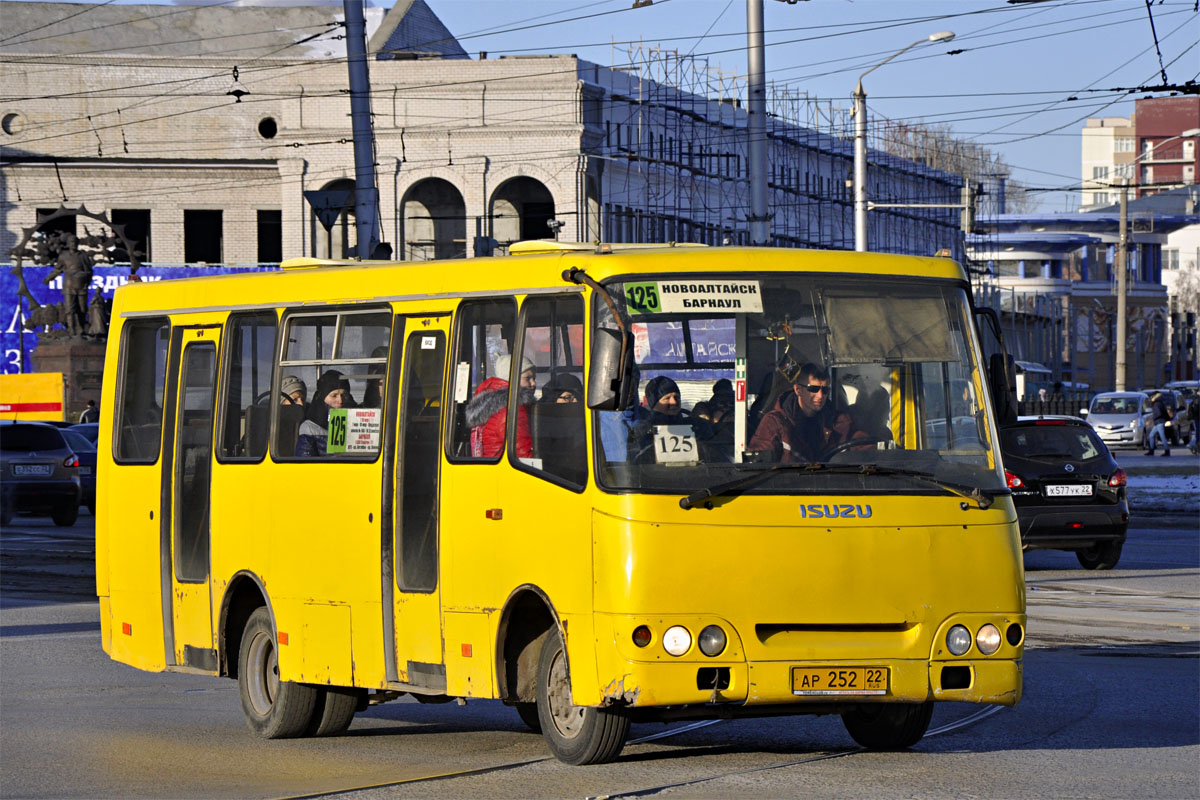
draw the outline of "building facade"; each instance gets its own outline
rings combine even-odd
[[[108,213],[155,264],[267,263],[294,256],[341,257],[354,252],[354,170],[340,6],[292,7],[96,5],[87,15],[68,19],[58,4],[3,2],[7,27],[31,31],[57,20],[46,36],[18,36],[0,48],[0,75],[6,88],[0,109],[0,248],[6,252],[32,227],[60,205]],[[471,59],[424,0],[401,0],[390,10],[368,9],[368,46],[381,237],[401,259],[460,257],[500,252],[517,239],[553,237],[582,240],[744,243],[748,237],[749,204],[744,85],[703,77],[677,78],[692,66],[665,52],[630,68],[607,67],[564,55]],[[852,142],[775,113],[770,124],[771,241],[778,246],[852,248]],[[871,217],[872,250],[925,254],[944,248],[963,254],[956,209],[877,210]],[[962,179],[872,149],[869,179],[876,202],[959,202]],[[328,212],[319,216],[305,194],[314,192]]]

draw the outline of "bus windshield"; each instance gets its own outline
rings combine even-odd
[[[843,275],[740,274],[690,278],[643,276],[610,281],[605,285],[632,330],[638,389],[637,405],[623,411],[595,411],[597,482],[608,490],[686,492],[731,481],[756,469],[773,472],[744,491],[766,493],[939,491],[936,481],[972,490],[995,491],[1005,487],[994,445],[996,438],[979,362],[970,307],[963,286],[948,282]],[[617,328],[607,304],[597,297],[594,312],[599,327]]]

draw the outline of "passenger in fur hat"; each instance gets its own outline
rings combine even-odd
[[[297,377],[293,375],[288,375],[283,378],[280,389],[281,395],[280,403],[284,405],[297,405],[302,406],[306,405],[306,399],[307,389],[305,383]]]
[[[509,391],[509,375],[512,357],[508,354],[497,357],[495,364],[495,376],[486,379],[477,388],[466,408],[466,421],[471,430],[471,449],[473,457],[496,458],[503,452],[505,440]],[[529,407],[534,402],[535,374],[535,366],[528,358],[522,358],[521,371],[518,377],[518,413],[516,439],[516,457],[532,457],[532,439],[529,426]]]

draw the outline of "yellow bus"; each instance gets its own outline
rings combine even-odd
[[[104,651],[142,670],[199,673],[236,679],[249,727],[267,738],[337,735],[367,706],[410,694],[420,701],[498,697],[543,734],[553,755],[572,765],[610,761],[620,753],[632,721],[839,713],[853,739],[872,749],[908,748],[925,734],[935,701],[1013,705],[1021,698],[1025,613],[1023,567],[1016,517],[998,451],[992,397],[1006,372],[984,361],[966,275],[949,259],[802,250],[530,243],[501,258],[409,263],[290,261],[278,272],[126,285],[116,293],[101,405],[114,411],[100,438],[96,556]]]

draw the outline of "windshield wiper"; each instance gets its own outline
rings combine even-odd
[[[905,478],[935,486],[956,495],[972,501],[981,509],[985,509],[994,503],[994,497],[977,487],[944,481],[927,472],[864,464],[857,465],[814,462],[802,464],[780,464],[726,483],[697,491],[680,500],[680,507],[686,510],[702,505],[707,508],[712,508],[709,499],[754,486],[781,471],[790,470],[855,475],[876,475]]]
[[[751,473],[722,484],[698,490],[680,500],[680,507],[687,511],[702,504],[705,508],[712,509],[712,504],[708,500],[744,489],[750,488],[783,471],[798,470],[811,470],[820,468],[821,464],[798,463],[774,464],[760,469],[754,469]]]

